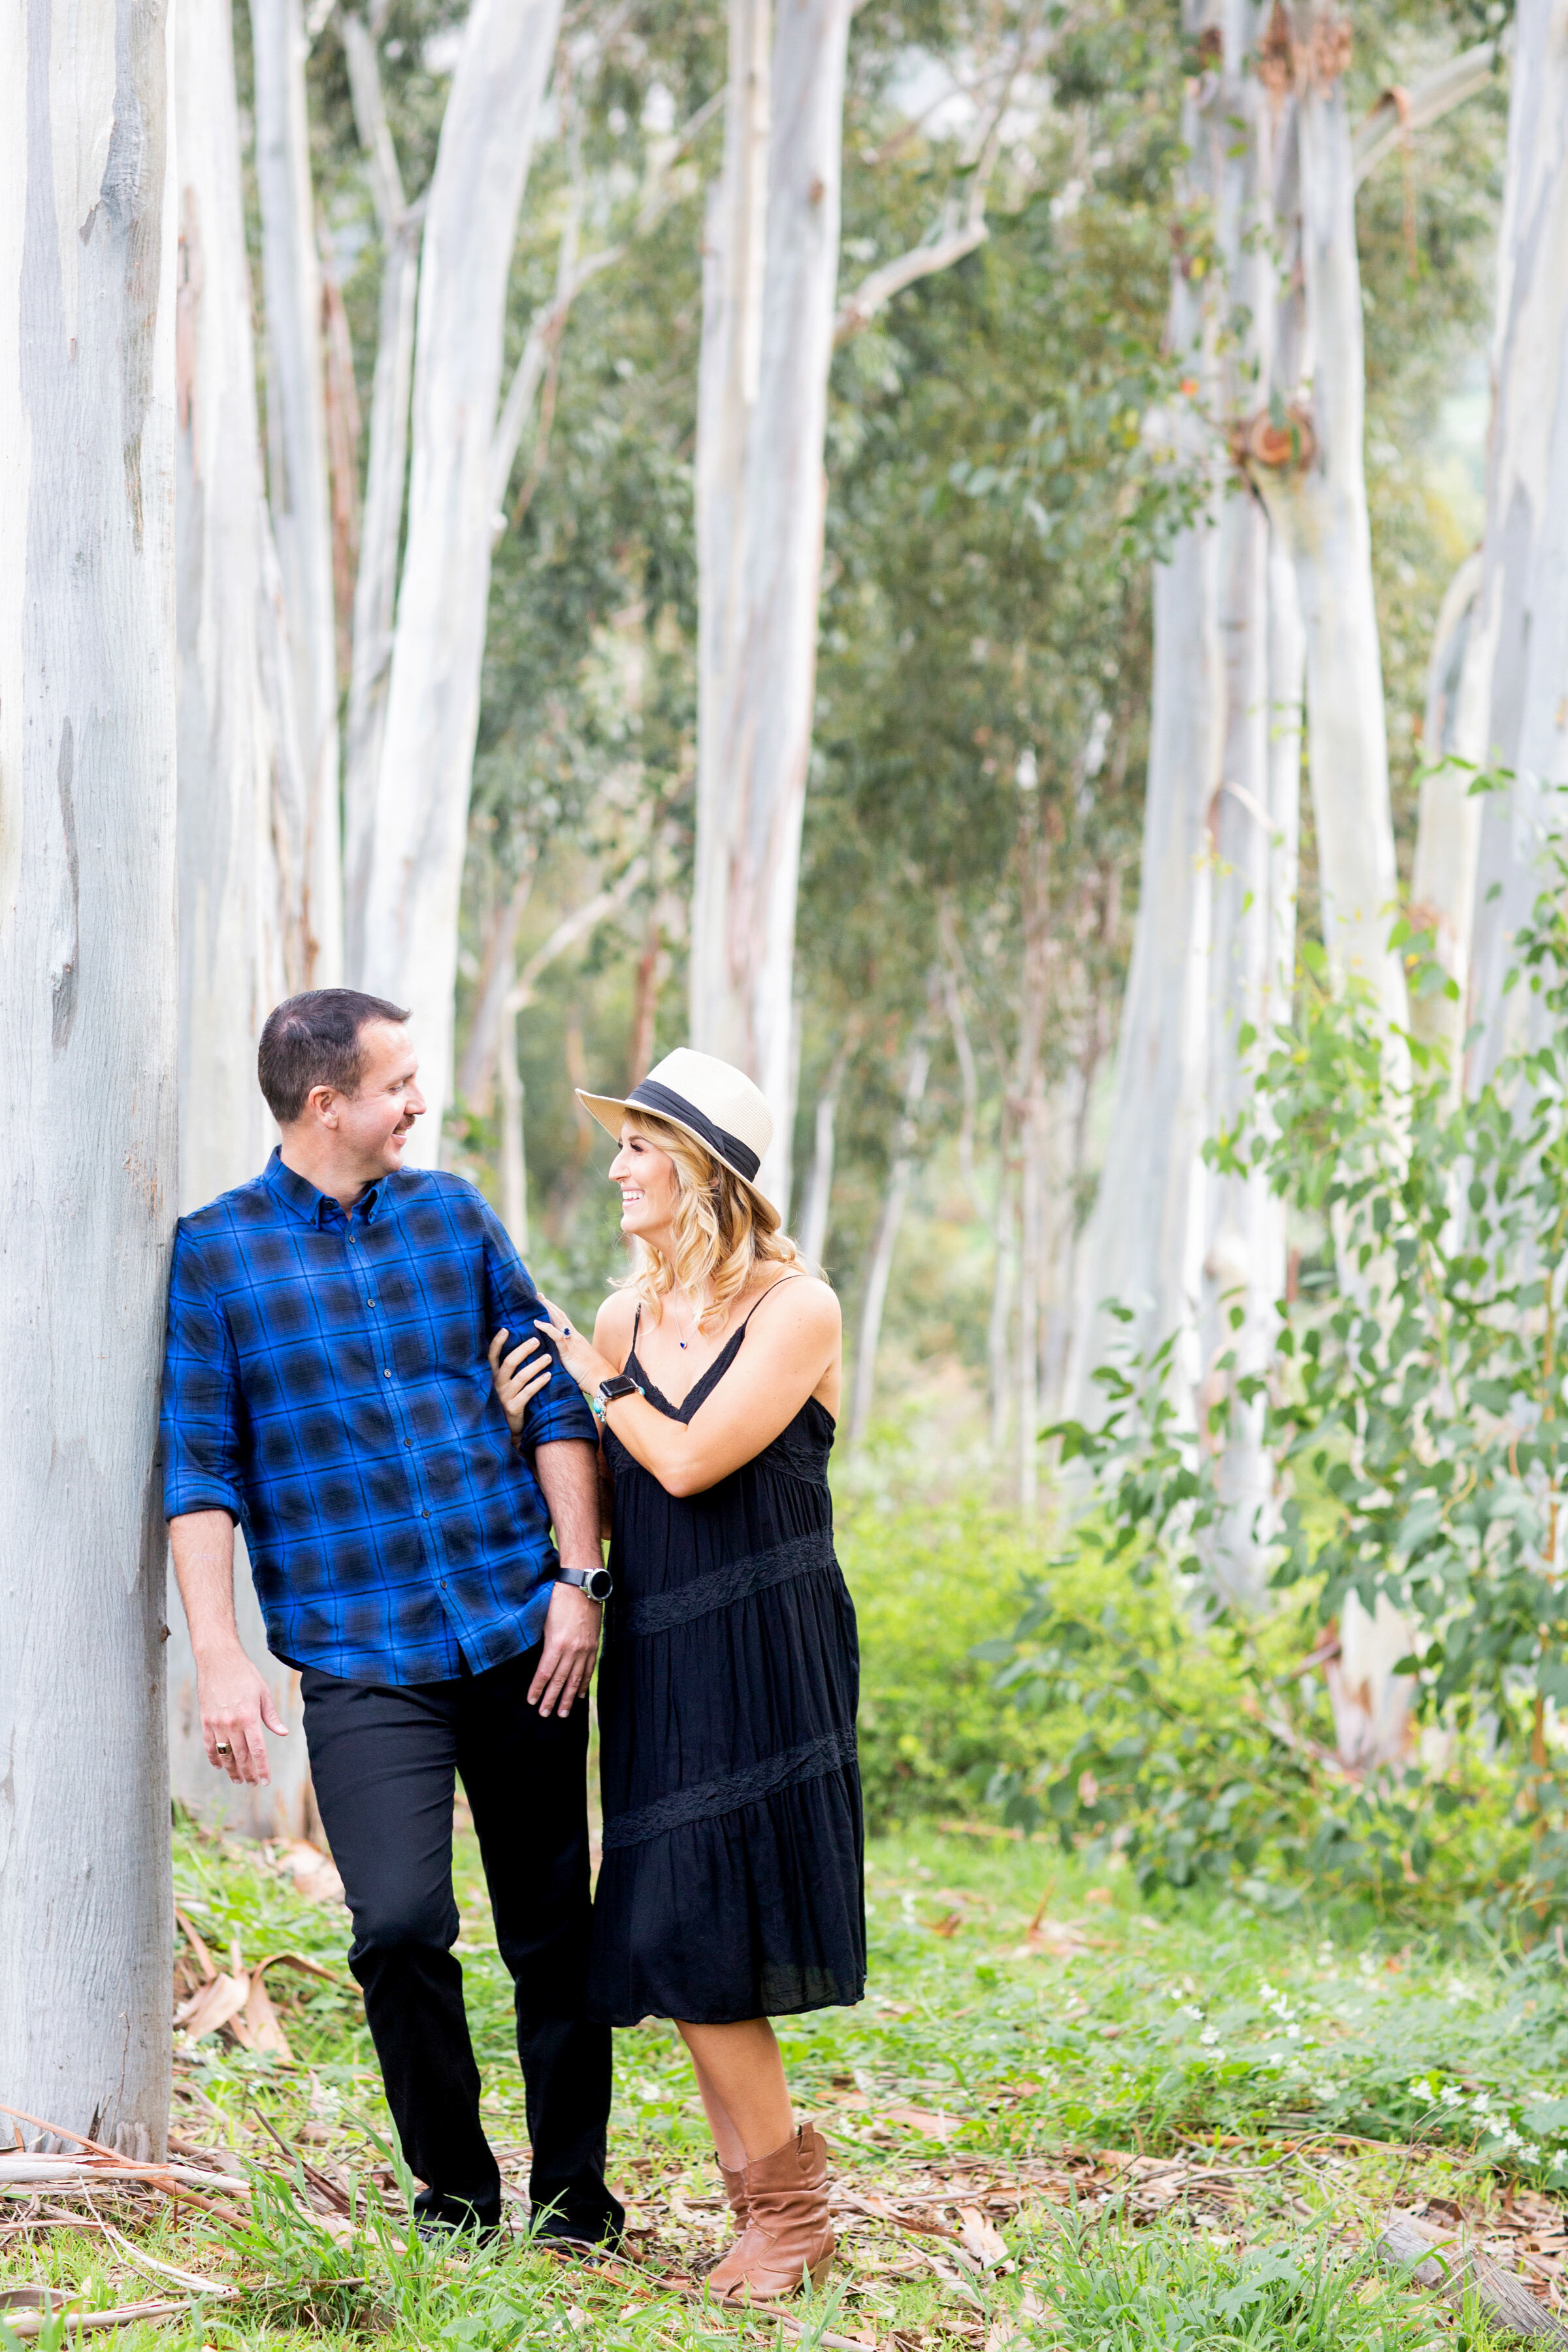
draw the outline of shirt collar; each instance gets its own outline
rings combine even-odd
[[[263,1178],[283,1204],[304,1223],[319,1227],[342,1213],[338,1202],[281,1160],[280,1148],[274,1147]],[[353,1213],[374,1223],[386,1190],[387,1180],[384,1178],[369,1188],[355,1203]]]

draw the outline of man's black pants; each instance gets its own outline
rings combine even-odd
[[[479,2080],[464,2010],[461,1967],[450,1949],[460,1928],[450,1874],[455,1779],[460,1774],[479,1837],[500,1951],[515,1984],[517,2032],[532,2155],[530,2193],[535,2210],[553,2209],[544,2227],[596,2242],[618,2231],[624,2214],[604,2180],[611,2075],[610,2032],[582,2016],[591,1891],[585,1790],[588,1707],[544,1719],[525,1699],[541,1652],[456,1681],[396,1687],[345,1683],[310,1667],[303,1671],[304,1725],[318,1805],[353,1920],[350,1964],[360,1984],[390,2106],[408,2167],[427,2186],[417,2200],[421,2215],[489,2224],[500,2217],[500,2174],[479,2122]]]

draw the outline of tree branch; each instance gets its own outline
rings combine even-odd
[[[358,137],[366,157],[374,206],[384,243],[389,244],[406,210],[406,199],[386,113],[374,39],[362,16],[345,9],[339,14],[339,30],[349,75],[352,104]]]
[[[577,297],[595,278],[624,257],[635,241],[649,233],[674,201],[673,172],[706,124],[723,105],[725,93],[722,86],[687,122],[653,173],[630,236],[581,258],[577,252],[584,194],[574,157],[572,190],[558,257],[555,290],[550,301],[535,312],[501,409],[492,446],[489,481],[494,533],[498,539],[506,529],[505,497],[522,434]]]
[[[1493,80],[1499,56],[1498,43],[1489,41],[1476,46],[1447,62],[1408,89],[1387,89],[1354,132],[1352,145],[1354,184],[1358,189],[1375,168],[1417,131],[1428,128],[1486,87]]]
[[[648,873],[648,859],[641,854],[631,862],[614,885],[605,887],[562,919],[533,955],[522,965],[509,1003],[510,1011],[521,1011],[531,1003],[534,989],[544,970],[572,945],[593,930],[601,921],[622,907]]]
[[[988,184],[1000,152],[1002,127],[1024,58],[1025,44],[1021,41],[1010,62],[970,173],[967,200],[962,210],[951,200],[944,211],[942,225],[935,236],[872,271],[839,305],[835,325],[836,349],[864,329],[901,290],[952,266],[978,248],[989,236],[984,214]]]

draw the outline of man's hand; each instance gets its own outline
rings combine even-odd
[[[209,1761],[237,1783],[267,1786],[270,1778],[262,1727],[286,1737],[268,1684],[246,1654],[238,1637],[233,1601],[234,1520],[223,1508],[176,1515],[169,1523],[172,1554],[191,1633],[196,1665],[204,1740]]]
[[[568,1714],[579,1696],[586,1696],[597,1654],[602,1613],[601,1607],[578,1588],[557,1582],[552,1593],[541,1660],[527,1696],[529,1704],[537,1706],[542,1717]]]
[[[237,1644],[198,1662],[198,1689],[204,1741],[209,1760],[237,1783],[263,1786],[269,1782],[269,1769],[263,1729],[286,1737],[286,1727],[279,1716],[270,1688],[257,1667]]]

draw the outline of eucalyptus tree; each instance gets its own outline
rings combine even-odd
[[[451,1084],[458,916],[489,596],[492,517],[491,456],[500,397],[507,284],[540,102],[555,51],[561,0],[478,0],[465,28],[423,220],[415,357],[406,547],[400,580],[354,979],[373,992],[395,995],[414,1009],[430,1115],[415,1139],[419,1157],[434,1158]]]
[[[8,457],[0,483],[0,996],[12,1104],[0,1173],[7,1502],[0,1551],[0,2079],[7,2103],[48,2124],[145,2157],[164,2154],[168,2112],[172,1901],[163,1722],[164,1546],[154,1454],[163,1307],[176,1189],[174,463],[175,226],[166,11],[143,0],[101,0],[54,16],[8,0],[0,108],[0,429]]]
[[[276,690],[294,672],[270,591],[274,566],[258,436],[257,381],[231,25],[225,7],[186,7],[174,14],[174,78],[179,230],[175,366],[178,433],[174,492],[178,667],[179,1208],[189,1212],[259,1171],[277,1134],[256,1082],[259,1027],[272,1003],[308,976],[301,948],[304,877],[285,873],[305,840],[308,795],[300,782],[289,697]],[[176,1797],[205,1811],[228,1787],[211,1771],[201,1736],[195,1662],[179,1599],[171,1585],[169,1668],[171,1777]],[[226,1819],[253,1833],[304,1834],[308,1776],[301,1736],[279,1749],[269,1787],[227,1797]],[[299,1734],[298,1677],[268,1654],[242,1549],[237,1563],[237,1613],[247,1648],[272,1680],[276,1703]]]
[[[967,199],[950,201],[937,227],[868,276],[840,306],[837,297],[845,80],[851,15],[850,0],[731,0],[724,160],[706,212],[703,344],[699,383],[696,486],[703,607],[700,644],[700,732],[689,980],[692,1041],[750,1069],[774,1109],[774,1140],[761,1180],[786,1210],[792,1181],[795,1089],[795,946],[801,839],[811,747],[825,502],[824,450],[831,353],[910,285],[963,259],[984,239],[984,202],[1007,103],[1030,41],[1027,12],[987,60],[979,137],[963,161]]]
[[[1456,980],[1466,979],[1466,1026],[1479,1024],[1468,1076],[1476,1087],[1490,1076],[1511,1043],[1505,987],[1513,939],[1539,895],[1544,840],[1563,827],[1560,795],[1568,783],[1568,719],[1562,690],[1568,645],[1563,536],[1568,527],[1568,286],[1560,259],[1568,244],[1568,55],[1558,14],[1546,0],[1521,0],[1515,17],[1505,192],[1498,254],[1496,319],[1490,362],[1492,407],[1481,565],[1454,709],[1452,751],[1464,781],[1441,812],[1457,844],[1451,856],[1453,904],[1438,909],[1454,931],[1451,959]],[[1500,769],[1500,787],[1479,803],[1466,787],[1475,769]],[[1521,1029],[1530,998],[1521,991],[1510,1019]]]
[[[259,203],[267,362],[269,488],[297,760],[304,780],[293,961],[300,986],[334,984],[343,977],[343,961],[338,701],[322,320],[322,278],[318,247],[306,79],[307,44],[301,0],[251,0],[257,184]],[[236,457],[248,469],[248,446]]]

